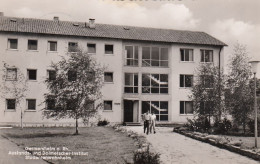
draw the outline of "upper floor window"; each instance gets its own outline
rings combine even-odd
[[[8,39],[8,49],[18,49],[18,39]]]
[[[17,69],[15,68],[7,68],[6,77],[6,81],[18,80],[17,79]]]
[[[28,80],[37,80],[37,70],[35,69],[29,69],[28,68],[27,73]]]
[[[48,75],[48,79],[51,80],[56,80],[56,71],[54,70],[49,70],[47,71]]]
[[[204,88],[213,88],[214,82],[214,77],[211,75],[204,75],[200,76],[202,84]]]
[[[27,110],[36,110],[36,99],[27,99]]]
[[[113,54],[114,53],[114,49],[113,45],[105,45],[105,54]]]
[[[180,114],[193,114],[193,102],[191,101],[180,101]]]
[[[28,50],[37,50],[38,41],[36,40],[28,40]]]
[[[143,74],[142,77],[142,93],[168,93],[168,75],[166,74]]]
[[[180,87],[192,87],[193,85],[193,75],[180,75]]]
[[[201,54],[201,62],[213,62],[213,50],[200,50]]]
[[[125,73],[125,85],[124,89],[125,93],[138,93],[138,74],[136,73]]]
[[[9,110],[15,110],[16,108],[16,99],[6,99],[6,109]]]
[[[194,61],[193,56],[193,50],[191,49],[180,49],[181,59],[181,61]]]
[[[149,66],[160,67],[168,67],[168,48],[150,47],[142,47],[142,66],[146,66],[151,67]]]
[[[48,41],[48,51],[57,51],[57,41]]]
[[[105,72],[104,75],[104,82],[112,83],[113,81],[113,72]]]
[[[96,44],[90,43],[88,43],[87,46],[87,52],[90,53],[96,53]]]
[[[77,77],[77,72],[72,70],[71,70],[69,71],[68,72],[68,81],[76,81]]]
[[[126,63],[125,64],[129,66],[138,66],[138,46],[125,46],[125,53],[126,53],[125,58],[126,60],[125,59]]]
[[[76,42],[69,42],[68,45],[68,52],[77,52],[78,47],[78,43]]]

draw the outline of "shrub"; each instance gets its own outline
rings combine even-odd
[[[158,153],[154,153],[150,152],[149,147],[149,146],[145,149],[147,150],[142,151],[144,150],[140,149],[138,151],[134,152],[134,164],[160,164],[160,155]]]
[[[214,126],[214,133],[221,134],[225,134],[232,128],[232,124],[231,121],[225,118],[219,122],[215,122],[213,128]]]
[[[188,119],[187,117],[187,123],[184,125],[190,129],[188,130],[202,132],[208,131],[210,127],[210,123],[207,118],[200,117],[196,119]]]
[[[109,124],[109,121],[105,119],[103,120],[99,120],[97,126],[104,126]]]
[[[255,122],[254,119],[250,119],[247,123],[249,129],[251,133],[254,133],[255,126]],[[259,128],[260,124],[260,119],[259,121],[260,118],[258,118],[257,121],[257,125],[258,129],[257,127],[258,132],[258,136],[260,132],[260,126]]]

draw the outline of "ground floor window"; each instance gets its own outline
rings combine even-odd
[[[180,114],[193,114],[193,102],[191,101],[180,101]]]
[[[154,112],[156,116],[157,121],[168,121],[168,101],[142,101],[142,114],[143,114],[148,111],[151,113]]]
[[[113,101],[109,101],[107,100],[105,101],[104,102],[104,111],[112,111],[113,107],[112,104],[113,106]]]
[[[36,99],[27,99],[27,110],[36,110]]]
[[[16,108],[16,99],[6,99],[6,109],[9,110],[15,110]]]

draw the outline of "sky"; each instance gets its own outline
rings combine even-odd
[[[90,18],[94,18],[97,23],[126,25],[148,27],[173,29],[195,31],[203,31],[222,41],[228,45],[224,50],[225,54],[225,64],[227,64],[232,53],[234,44],[239,43],[247,46],[248,55],[253,60],[260,60],[260,0],[0,0],[0,12],[4,12],[5,16],[47,19],[51,19],[55,16],[59,16],[60,20],[79,21],[87,22]]]

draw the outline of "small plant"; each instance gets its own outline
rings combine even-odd
[[[134,152],[134,164],[160,164],[160,154],[156,153],[154,153],[150,152],[149,147],[148,145],[147,148],[145,150],[141,149],[138,149],[138,151]]]
[[[110,122],[108,120],[104,119],[105,120],[99,120],[97,126],[104,126],[109,124]]]

